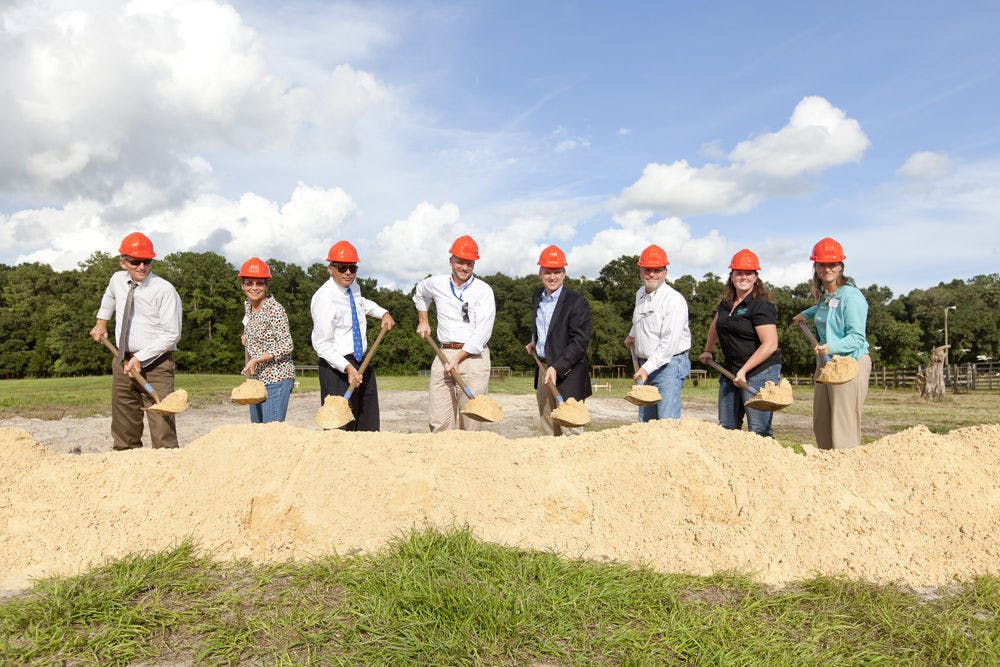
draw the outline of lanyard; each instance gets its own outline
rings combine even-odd
[[[463,297],[464,293],[474,280],[474,276],[470,276],[469,280],[462,287],[459,292],[456,292],[453,281],[449,276],[449,285],[453,294],[460,302],[464,302]]]

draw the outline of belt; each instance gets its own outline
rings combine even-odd
[[[690,348],[687,349],[670,356],[672,358],[678,356],[688,356]],[[637,360],[641,366],[643,364],[649,359],[639,357],[637,357]]]
[[[449,342],[447,343],[441,343],[440,347],[444,349],[456,350],[460,350],[464,348],[464,343],[454,342]]]

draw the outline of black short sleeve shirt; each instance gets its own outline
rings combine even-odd
[[[716,331],[725,358],[724,367],[733,373],[737,372],[756,350],[762,344],[754,327],[770,324],[776,325],[777,310],[774,304],[765,300],[748,297],[733,310],[731,303],[721,303],[718,309],[718,318],[716,324]],[[751,375],[781,362],[780,351],[776,350],[772,355],[750,371]]]

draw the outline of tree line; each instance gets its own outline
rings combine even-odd
[[[74,270],[56,271],[44,263],[0,265],[0,378],[90,375],[108,373],[110,354],[87,336],[110,276],[119,269],[117,254],[95,253]],[[1000,357],[1000,273],[949,282],[897,296],[887,287],[858,285],[869,301],[867,333],[875,366],[910,367],[926,363],[930,350],[944,341],[945,308],[954,305],[947,318],[952,363]],[[221,255],[210,252],[178,252],[154,262],[154,271],[175,285],[183,302],[183,334],[175,358],[181,372],[239,373],[244,361],[240,342],[244,300],[234,267]],[[635,256],[621,256],[603,267],[596,278],[567,277],[566,284],[587,296],[593,309],[589,359],[593,365],[632,365],[623,341],[630,327],[635,292],[640,284]],[[499,273],[480,277],[494,288],[498,312],[490,343],[492,365],[527,370],[534,364],[524,351],[534,322],[530,296],[540,283],[536,275],[512,277]],[[359,277],[362,293],[389,310],[398,326],[383,340],[374,363],[382,373],[404,373],[429,368],[434,352],[416,335],[417,315],[409,292],[378,286],[376,279]],[[275,259],[267,260],[273,275],[269,291],[287,309],[298,364],[314,365],[317,359],[310,343],[312,325],[309,306],[312,295],[328,278],[326,265],[318,262],[306,268]],[[807,374],[814,365],[813,355],[803,334],[791,322],[791,317],[812,304],[808,282],[790,288],[769,286],[778,309],[778,331],[785,373]],[[708,272],[700,280],[689,275],[673,276],[670,282],[689,302],[693,359],[700,352],[723,290],[723,277]],[[373,339],[378,327],[371,321],[368,336]]]

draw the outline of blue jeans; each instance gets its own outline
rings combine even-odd
[[[292,378],[265,385],[268,399],[261,403],[248,406],[252,423],[284,422],[286,416],[289,399],[294,383]]]
[[[650,374],[645,384],[657,386],[662,399],[657,403],[639,408],[639,422],[646,422],[657,419],[679,419],[681,415],[681,390],[685,380],[690,374],[691,364],[687,350],[672,357],[669,362]]]
[[[741,430],[745,414],[749,431],[765,437],[773,437],[772,422],[773,412],[754,409],[743,405],[754,396],[750,391],[738,388],[727,377],[719,376],[718,415],[720,425],[727,429]],[[774,364],[759,372],[749,375],[747,379],[750,386],[758,390],[768,381],[778,384],[782,364]]]

